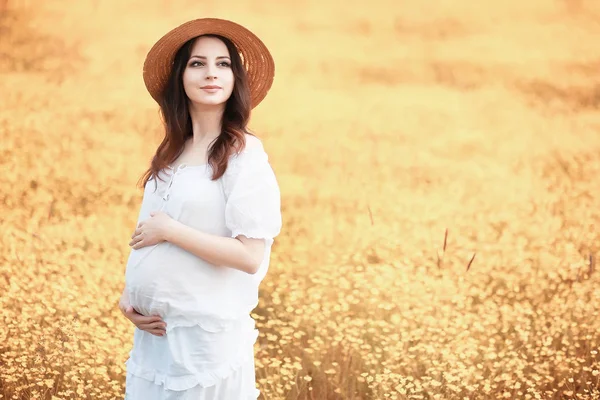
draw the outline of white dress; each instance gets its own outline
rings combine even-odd
[[[169,242],[131,250],[126,267],[126,288],[132,307],[143,315],[160,315],[167,325],[165,336],[159,337],[135,328],[132,349],[125,364],[127,368],[125,396],[127,400],[242,400],[256,399],[260,392],[255,386],[254,347],[258,333],[250,313],[258,304],[258,287],[268,270],[272,244],[282,225],[279,186],[260,139],[247,134],[244,152],[230,156],[226,173],[216,181],[211,180],[212,170],[210,165],[185,165],[161,171],[164,181],[150,178],[145,187],[138,223],[148,218],[151,211],[161,210],[182,223],[207,233],[228,237],[244,235],[250,238],[264,238],[266,243],[263,260],[256,274],[250,274],[225,266],[216,266]]]

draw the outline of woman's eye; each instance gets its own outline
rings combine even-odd
[[[189,64],[191,66],[195,66],[195,64],[200,64],[202,63],[198,61],[194,61]]]
[[[219,64],[226,67],[230,67],[230,64],[227,62],[224,61]]]

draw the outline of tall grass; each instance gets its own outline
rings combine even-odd
[[[378,1],[341,7],[338,2],[261,2],[250,0],[235,3],[181,1],[25,2],[0,0],[0,265],[0,399],[122,399],[126,358],[131,347],[133,328],[117,309],[131,233],[142,195],[134,186],[161,137],[157,108],[144,89],[140,71],[146,51],[162,33],[187,18],[210,15],[233,19],[251,27],[271,48],[278,65],[275,84],[266,100],[254,111],[252,127],[265,144],[283,191],[284,230],[275,243],[270,272],[261,287],[259,307],[252,314],[261,333],[256,347],[257,383],[264,399],[595,399],[600,397],[600,301],[598,259],[600,252],[600,142],[599,5],[592,1],[509,1],[486,4],[469,1]]]

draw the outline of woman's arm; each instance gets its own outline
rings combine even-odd
[[[182,248],[214,265],[234,268],[249,274],[255,274],[263,260],[265,248],[265,239],[249,238],[241,234],[234,238],[209,234],[190,227],[172,218],[163,211],[150,212],[150,218],[139,223],[137,228],[133,234],[129,245],[136,249],[166,241],[170,242]]]
[[[263,259],[265,242],[263,239],[248,238],[242,235],[235,238],[219,236],[206,233],[195,229],[180,222],[172,219],[165,230],[164,239],[176,245],[214,265],[231,267],[250,274],[256,273]]]

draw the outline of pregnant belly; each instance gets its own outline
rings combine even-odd
[[[163,318],[176,317],[189,317],[194,315],[211,314],[231,298],[228,288],[230,274],[227,268],[214,266],[189,252],[168,242],[162,242],[137,263],[127,267],[126,278],[126,287],[130,302],[136,311],[144,315],[159,315]]]

